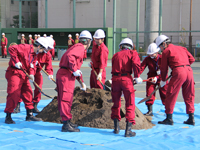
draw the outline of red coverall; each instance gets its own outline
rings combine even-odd
[[[72,73],[80,69],[83,62],[84,48],[83,44],[79,43],[78,43],[65,52],[61,59],[59,66],[60,68],[57,73],[56,78],[57,87],[58,93],[58,98],[57,96],[58,102],[58,108],[60,112],[60,115],[62,119],[62,121],[70,120],[72,118],[71,109],[72,104],[73,100],[73,94],[75,85],[75,81],[76,77]]]
[[[49,75],[53,75],[53,70],[51,56],[50,52],[45,53],[43,52],[44,53],[39,53],[37,56],[37,60],[38,62],[36,72],[34,76],[35,80],[35,81],[39,86],[42,90],[43,81],[43,77],[42,75],[40,65],[42,68],[45,64],[45,70]],[[38,103],[41,99],[41,93],[37,87],[35,85],[34,95],[33,102]]]
[[[94,68],[98,75],[101,68],[102,70],[103,68],[102,77],[102,82],[104,85],[106,78],[106,72],[105,68],[107,65],[107,63],[109,51],[105,44],[103,43],[99,46],[95,44],[94,43],[96,42],[93,42],[93,45],[91,57],[91,61],[93,62],[93,66]],[[90,81],[90,88],[98,88],[103,89],[103,87],[99,81],[98,82],[97,77],[93,71],[94,70],[91,70]]]
[[[74,40],[73,39],[69,39],[68,42],[68,49],[74,45]]]
[[[7,48],[4,47],[7,46],[8,41],[6,37],[5,37],[1,39],[1,44],[2,56],[7,56]]]
[[[51,53],[51,54],[54,59],[55,57],[55,49],[56,43],[54,39],[54,45],[53,46],[54,48],[48,51]]]
[[[180,88],[182,87],[182,93],[186,107],[186,112],[187,114],[194,113],[194,105],[195,93],[194,84],[193,71],[190,65],[195,61],[194,57],[190,54],[186,48],[180,46],[176,46],[172,44],[169,44],[167,48],[163,51],[162,55],[161,66],[161,73],[162,81],[165,81],[168,70],[168,65],[172,70],[172,76],[169,82],[167,90],[165,105],[165,113],[168,114],[172,114],[174,109]]]
[[[86,59],[87,57],[87,50],[84,50],[84,57],[82,58]]]
[[[33,39],[29,39],[29,44],[34,44],[34,40]]]
[[[160,68],[161,63],[162,55],[158,54],[156,58],[154,59],[153,59],[149,56],[146,57],[141,64],[141,68],[140,73],[141,75],[142,73],[148,65],[149,72],[147,74],[147,78],[153,77],[157,77],[157,81],[156,84],[149,82],[146,83],[146,94],[147,98],[155,89],[157,85],[158,87],[160,84],[161,79],[161,75],[157,75],[157,70],[161,69]],[[162,101],[162,104],[165,105],[166,94],[168,85],[166,84],[165,86],[159,89],[159,93]],[[154,93],[151,98],[147,101],[146,100],[146,105],[153,105],[153,104],[155,100],[155,93]]]
[[[125,49],[120,51],[115,54],[114,55],[112,59],[112,92],[111,90],[113,105],[111,109],[112,111],[111,115],[111,119],[115,119],[116,117],[120,122],[121,118],[120,111],[121,103],[121,99],[122,91],[123,91],[126,103],[126,113],[125,118],[126,116],[126,121],[128,121],[135,125],[135,96],[133,84],[133,79],[131,75],[134,70],[134,77],[137,78],[140,76],[140,59],[137,52],[135,51],[129,50],[125,50]]]
[[[21,44],[27,44],[27,40],[24,38],[25,39],[21,39]]]
[[[20,44],[18,45],[14,45],[8,48],[11,57],[9,62],[9,66],[6,71],[5,77],[6,77],[8,83],[7,88],[7,94],[8,92],[7,98],[6,107],[4,111],[6,113],[12,113],[20,99],[21,97],[25,104],[25,108],[28,109],[33,109],[32,96],[32,89],[28,78],[22,70],[16,68],[15,65],[18,61],[22,63],[22,67],[29,73],[27,74],[35,74],[35,69],[30,66],[31,62],[35,67],[36,57],[36,55],[33,49],[33,46],[28,44]]]

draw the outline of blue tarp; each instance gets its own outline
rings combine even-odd
[[[4,123],[5,119],[5,113],[3,112],[5,107],[5,103],[0,104],[0,150],[7,150],[11,149],[18,150],[33,150],[31,149],[40,150],[59,150],[66,149],[87,150],[91,149],[114,150],[127,150],[131,149],[142,150],[148,150],[174,149],[178,150],[193,149],[200,149],[200,130],[199,126],[200,118],[199,114],[200,110],[199,111],[200,104],[195,104],[195,117],[196,125],[192,126],[183,124],[183,121],[187,120],[188,116],[185,112],[185,104],[182,102],[177,102],[175,107],[173,116],[174,124],[173,126],[167,125],[161,125],[157,124],[157,122],[165,119],[164,106],[162,105],[160,100],[156,100],[153,106],[154,115],[152,122],[157,125],[150,129],[146,130],[133,130],[137,133],[135,137],[125,138],[124,135],[124,130],[121,130],[118,135],[112,133],[113,129],[103,129],[84,127],[79,127],[81,132],[77,133],[61,132],[62,124],[53,123],[45,122],[29,122],[25,121],[26,113],[23,103],[21,106],[21,113],[17,114],[12,114],[12,118],[17,123],[9,125]],[[42,100],[39,104],[39,109],[41,110],[52,100]],[[144,103],[143,104],[135,105],[144,113],[147,111]],[[140,98],[136,98],[136,103],[142,99]]]

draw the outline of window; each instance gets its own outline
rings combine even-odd
[[[22,5],[26,4],[25,3],[25,1],[22,1]]]
[[[28,6],[30,6],[30,1],[28,1]]]
[[[35,6],[38,6],[38,2],[34,3],[37,5]]]
[[[11,4],[14,4],[14,0],[11,0]]]

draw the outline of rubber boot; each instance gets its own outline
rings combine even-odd
[[[131,131],[131,129],[132,123],[127,121],[126,124],[125,137],[132,137],[136,136],[136,133]]]
[[[116,117],[114,120],[114,131],[112,131],[116,134],[118,134],[120,130],[119,123],[119,121]]]
[[[77,128],[79,126],[76,124],[74,124],[70,121],[72,120],[69,121],[70,124],[73,128]]]
[[[7,58],[7,55],[4,57]]]
[[[194,114],[195,113],[191,113],[190,112],[189,117],[187,121],[184,121],[184,124],[195,125]]]
[[[80,129],[75,128],[71,126],[70,121],[71,120],[66,120],[68,121],[63,121],[63,123],[62,130],[60,131],[65,132],[80,132]]]
[[[5,122],[7,124],[15,124],[15,120],[14,122],[11,117],[11,113],[6,113],[6,117]]]
[[[167,118],[166,119],[162,121],[158,121],[158,124],[173,125],[172,114],[167,114]]]
[[[33,105],[34,106],[33,113],[40,113],[40,112],[37,108],[38,103],[34,102]]]
[[[30,109],[25,110],[27,111],[26,121],[42,121],[42,119],[40,118],[36,118],[38,117],[33,116],[33,111]]]
[[[17,106],[15,107],[17,108],[15,108],[13,113],[20,113],[20,102],[18,102]]]
[[[143,115],[149,116],[153,116],[152,105],[147,105],[148,111],[146,114]]]

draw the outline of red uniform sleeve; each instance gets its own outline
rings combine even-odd
[[[5,44],[7,47],[8,42],[7,38],[5,38]]]
[[[34,59],[32,63],[34,67],[35,68],[31,68],[30,66],[29,70],[29,74],[35,75],[36,73],[36,68],[37,70],[36,63],[37,59],[35,55],[34,57],[33,55]]]
[[[49,75],[53,75],[53,69],[52,65],[51,54],[49,52],[45,55],[47,55],[46,60],[45,66],[45,70]]]
[[[168,50],[164,50],[162,54],[161,65],[160,69],[161,71],[161,78],[163,82],[164,80],[165,82],[166,78],[168,72],[168,68],[169,62],[168,64],[168,59],[167,59],[170,54],[170,51]]]
[[[140,71],[141,65],[139,56],[137,52],[136,51],[132,51],[133,53],[132,59],[132,63],[134,74],[134,78],[136,78],[140,77]]]
[[[147,65],[147,59],[145,58],[141,64],[140,74],[142,74],[145,69]]]
[[[72,43],[74,46],[74,40],[72,38]]]
[[[54,39],[54,44],[53,46],[55,49],[56,43]]]
[[[101,69],[105,69],[107,65],[108,55],[108,50],[106,49],[101,49],[100,56],[100,63],[99,68]]]
[[[189,51],[186,50],[188,57],[190,65],[194,62],[195,62],[195,59],[194,58]]]
[[[73,72],[77,71],[77,64],[76,66],[77,62],[76,64],[76,59],[74,55],[68,55],[67,58],[68,56],[68,61],[70,62],[68,62],[70,70]]]
[[[18,53],[17,46],[12,46],[8,48],[9,53],[11,58],[10,60],[12,61],[13,65],[14,65],[19,62]]]

